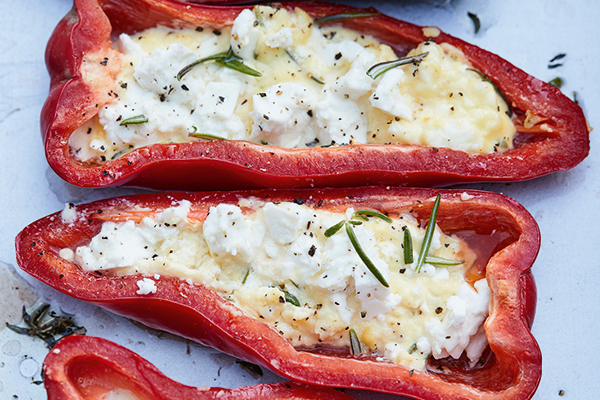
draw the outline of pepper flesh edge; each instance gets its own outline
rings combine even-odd
[[[361,189],[339,189],[181,194],[149,194],[100,201],[77,207],[77,213],[86,217],[71,225],[62,224],[59,213],[42,219],[24,229],[16,239],[18,263],[23,270],[60,291],[140,321],[149,326],[167,330],[263,366],[294,381],[316,385],[365,389],[410,396],[421,399],[528,399],[533,395],[541,377],[541,352],[530,331],[535,305],[535,287],[530,270],[539,249],[540,239],[538,226],[525,209],[513,200],[503,195],[476,191],[370,187]],[[484,326],[490,347],[497,360],[489,370],[479,370],[472,376],[461,376],[459,381],[452,382],[428,371],[411,371],[399,365],[354,358],[344,358],[296,350],[272,328],[243,314],[240,310],[208,288],[198,284],[190,285],[177,278],[162,277],[156,293],[145,296],[136,295],[138,275],[122,277],[95,276],[82,272],[78,266],[59,257],[56,249],[82,245],[99,231],[102,221],[97,218],[99,209],[103,218],[110,218],[135,206],[151,210],[167,209],[175,201],[186,199],[197,205],[196,214],[206,213],[209,206],[224,202],[236,204],[240,198],[268,196],[268,201],[292,201],[297,198],[307,199],[305,205],[333,208],[347,206],[376,209],[384,213],[393,208],[411,209],[417,219],[427,219],[437,193],[443,195],[437,220],[442,230],[459,230],[472,228],[475,223],[482,229],[500,229],[515,237],[514,241],[492,255],[486,267],[486,275],[492,294],[489,317]],[[510,384],[494,389],[493,372],[510,377]],[[473,197],[466,201],[460,200],[463,192]]]
[[[191,387],[172,380],[163,374],[151,363],[137,354],[117,344],[98,337],[72,335],[63,339],[49,352],[44,361],[44,384],[49,400],[76,400],[97,399],[96,386],[102,391],[109,391],[117,389],[125,389],[142,399],[164,400],[173,399],[183,400],[236,399],[264,399],[268,400],[285,399],[303,399],[310,400],[333,399],[339,400],[350,399],[347,395],[332,389],[318,388],[292,382],[268,384],[260,384],[232,389],[227,389],[216,387]],[[86,383],[83,387],[77,378],[83,378]]]
[[[540,139],[503,153],[476,155],[450,149],[419,146],[377,145],[363,144],[329,148],[287,149],[241,141],[217,141],[151,145],[136,149],[121,157],[99,166],[85,165],[71,155],[68,139],[73,131],[97,112],[96,104],[102,105],[108,101],[105,88],[92,86],[83,80],[79,71],[83,54],[109,48],[111,31],[128,33],[161,24],[173,27],[224,24],[231,24],[236,15],[246,7],[232,6],[213,7],[168,0],[76,0],[74,9],[60,22],[48,43],[46,61],[51,78],[50,93],[42,111],[41,126],[48,162],[58,175],[71,184],[83,187],[132,186],[172,190],[329,187],[366,185],[439,186],[468,182],[525,180],[572,168],[581,162],[589,152],[589,130],[581,108],[555,88],[527,74],[498,56],[442,32],[435,39],[437,43],[448,43],[460,49],[473,66],[492,80],[518,114],[514,119],[519,131],[533,134]],[[382,15],[372,17],[339,21],[342,26],[375,36],[402,54],[427,38],[420,27]],[[281,5],[289,9],[298,6],[314,17],[359,10],[354,7],[316,2],[289,2]],[[539,125],[527,130],[522,126],[526,110],[536,115],[553,131],[545,133]]]

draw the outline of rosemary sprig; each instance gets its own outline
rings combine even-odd
[[[227,139],[216,135],[205,133],[189,133],[188,136],[201,139],[210,140],[227,140]]]
[[[355,18],[363,18],[376,16],[381,15],[376,12],[360,11],[351,11],[349,12],[341,13],[315,18],[313,22],[316,24],[320,24],[348,19]]]
[[[385,221],[386,222],[391,223],[392,219],[386,215],[378,211],[372,210],[362,209],[364,210],[358,210],[354,212],[353,217],[355,216],[358,217],[362,216],[366,218],[367,217],[376,217],[381,219]]]
[[[360,355],[362,352],[362,347],[358,337],[354,329],[350,329],[349,332],[350,341],[352,353],[354,355]]]
[[[241,58],[235,55],[231,46],[228,51],[205,57],[195,61],[187,65],[179,71],[176,77],[179,81],[191,70],[201,64],[210,61],[215,61],[221,65],[245,74],[257,77],[263,76],[260,72],[253,69],[244,64],[243,63]]]
[[[39,307],[29,316],[24,305],[22,313],[23,321],[27,327],[25,328],[9,324],[5,324],[8,328],[19,334],[38,337],[44,341],[49,349],[53,347],[61,338],[73,334],[86,334],[85,328],[76,326],[70,317],[60,316],[52,312],[48,313],[49,304],[44,304]]]
[[[358,240],[353,230],[352,225],[361,225],[363,221],[346,220],[342,220],[324,231],[324,236],[328,238],[334,235],[343,227],[345,227],[346,232],[352,245],[362,261],[369,270],[384,287],[389,287],[388,283],[381,273],[369,258],[358,241]],[[384,214],[374,210],[359,210],[354,212],[351,218],[358,218],[367,221],[369,216],[380,218],[385,221],[391,223],[393,220]]]
[[[449,266],[458,265],[464,263],[464,260],[455,260],[434,256],[426,256],[425,260],[424,262],[429,264],[436,265],[440,265]]]
[[[242,281],[242,285],[246,283],[248,277],[250,272],[250,270],[249,268],[246,272]]]
[[[412,237],[408,227],[404,230],[404,238],[403,242],[404,246],[404,263],[406,264],[410,264],[414,262],[413,252]]]
[[[427,56],[429,52],[425,52],[418,55],[380,63],[373,65],[366,73],[370,78],[375,79],[387,71],[396,67],[413,63],[417,64],[423,61],[423,59]]]
[[[389,284],[380,272],[369,258],[362,248],[357,238],[351,225],[349,224],[345,224],[346,232],[349,238],[352,245],[360,258],[369,270],[384,287],[389,287]]]
[[[415,268],[415,272],[419,272],[424,262],[430,247],[433,235],[435,230],[437,214],[441,198],[441,194],[438,194],[434,203],[431,213],[429,221],[427,225],[424,237],[423,242],[419,256],[417,260],[417,264]]]
[[[490,78],[482,72],[478,70],[471,68],[467,68],[467,70],[477,73],[483,80],[491,84],[498,95],[503,100],[506,105],[508,112],[507,110],[507,115],[512,118],[513,113],[510,105],[504,95]]]
[[[338,232],[341,229],[345,222],[346,221],[342,220],[329,228],[324,232],[324,236],[328,238],[332,236]]]
[[[148,122],[148,118],[143,114],[142,114],[135,116],[122,120],[119,125],[121,126],[131,124],[140,124]]]

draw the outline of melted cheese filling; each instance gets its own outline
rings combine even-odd
[[[268,203],[248,198],[237,205],[222,204],[211,208],[205,222],[188,221],[190,203],[186,201],[140,221],[106,222],[89,244],[75,249],[62,249],[61,257],[76,261],[85,271],[105,271],[115,275],[145,274],[138,284],[138,295],[153,295],[161,285],[161,275],[178,277],[190,283],[206,285],[250,316],[270,325],[296,348],[349,348],[351,328],[355,331],[365,353],[411,368],[424,369],[427,356],[459,358],[464,351],[472,362],[478,361],[487,344],[483,323],[489,312],[490,292],[486,279],[481,279],[472,286],[465,281],[465,274],[473,264],[475,255],[459,237],[446,235],[436,226],[429,254],[452,260],[461,260],[462,264],[450,266],[425,264],[419,272],[414,271],[416,262],[404,264],[403,230],[409,229],[413,240],[414,260],[418,257],[425,231],[410,214],[395,215],[390,223],[375,217],[352,227],[360,245],[389,284],[389,289],[383,286],[360,258],[344,229],[327,238],[323,232],[340,221],[352,219],[354,209],[348,209],[345,213],[334,213],[292,203]]]
[[[447,44],[436,45],[432,40],[421,44],[408,56],[429,52],[422,62],[392,69],[373,80],[366,73],[370,66],[397,58],[392,49],[371,37],[340,27],[319,27],[304,11],[297,9],[293,12],[263,6],[241,12],[232,26],[217,30],[199,28],[176,30],[158,27],[130,36],[122,33],[117,44],[121,57],[121,70],[111,91],[113,101],[101,107],[98,114],[70,136],[70,147],[77,158],[83,161],[101,162],[116,158],[135,148],[157,143],[176,143],[196,140],[193,134],[208,134],[226,139],[243,140],[289,148],[366,143],[448,147],[473,153],[487,153],[510,149],[516,129],[507,114],[507,106],[492,86],[472,70],[460,50]],[[175,77],[185,66],[201,58],[227,51],[230,47],[245,65],[261,73],[262,77],[254,77],[212,62],[201,63],[179,80]],[[128,118],[143,116],[148,122],[120,125]],[[84,79],[92,81],[95,77],[82,71]]]

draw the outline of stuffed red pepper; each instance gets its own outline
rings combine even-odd
[[[47,46],[46,59],[51,78],[50,93],[42,112],[41,125],[48,162],[58,175],[71,184],[86,187],[130,185],[157,189],[188,190],[263,188],[337,187],[377,184],[436,186],[465,182],[525,180],[576,166],[589,152],[589,130],[581,108],[554,87],[532,77],[501,58],[432,27],[419,27],[381,14],[374,10],[317,2],[294,2],[255,7],[198,5],[171,0],[76,0],[73,10],[59,23]]]
[[[539,229],[530,215],[515,201],[499,194],[471,191],[368,187],[363,189],[339,189],[179,194],[151,194],[105,200],[84,205],[67,205],[64,210],[31,224],[16,237],[18,263],[24,271],[62,292],[155,327],[175,333],[268,368],[291,380],[315,385],[365,389],[409,396],[420,399],[528,399],[533,395],[541,377],[541,353],[530,331],[535,309],[536,289],[530,270],[540,246]]]

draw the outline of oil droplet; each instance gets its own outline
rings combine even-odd
[[[10,356],[14,356],[19,354],[21,350],[21,343],[17,340],[12,340],[5,343],[2,349],[4,354]]]
[[[38,371],[39,367],[38,362],[31,358],[25,358],[21,363],[19,367],[20,372],[23,377],[29,378],[33,377]]]

